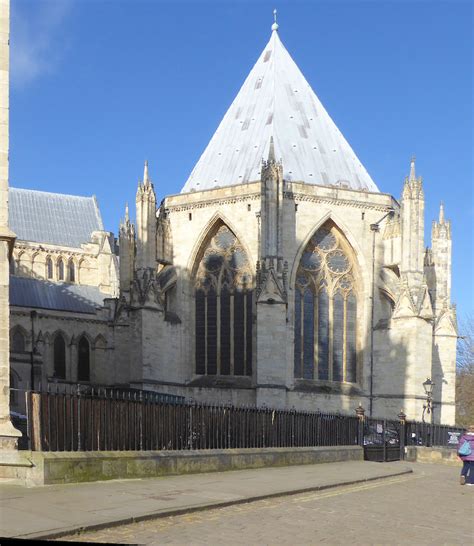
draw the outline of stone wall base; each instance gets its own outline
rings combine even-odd
[[[406,460],[411,462],[443,464],[459,466],[463,463],[457,455],[456,449],[437,447],[408,446],[406,449]]]
[[[340,446],[336,447],[235,449],[225,450],[170,451],[114,452],[24,452],[24,457],[33,463],[26,474],[25,485],[30,486],[98,481],[102,480],[147,478],[194,473],[247,469],[274,466],[282,466],[363,460],[363,448],[356,446]],[[1,473],[2,467],[0,467],[0,478],[6,475]]]

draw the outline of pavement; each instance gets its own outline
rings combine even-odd
[[[80,532],[96,530],[158,518],[162,518],[286,496],[330,489],[406,475],[412,473],[412,465],[403,462],[377,463],[362,461],[256,469],[143,479],[117,480],[78,484],[54,485],[30,488],[0,483],[0,538],[52,539]]]
[[[276,497],[224,507],[159,518],[61,537],[61,545],[68,542],[94,544],[137,544],[151,546],[173,545],[178,546],[301,546],[311,545],[350,546],[461,546],[474,545],[474,487],[460,486],[459,479],[460,467],[437,464],[406,463],[414,470],[409,474],[310,492]]]

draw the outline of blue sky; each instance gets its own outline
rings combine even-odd
[[[424,177],[426,241],[429,245],[432,218],[437,216],[441,199],[445,204],[446,216],[453,221],[453,297],[461,317],[474,309],[473,252],[474,227],[472,107],[473,11],[471,1],[396,1],[268,2],[253,1],[167,2],[147,0],[14,0],[12,8],[11,46],[12,50],[10,177],[11,186],[97,196],[106,228],[116,233],[126,200],[133,205],[137,181],[142,175],[144,159],[148,159],[159,201],[165,194],[178,193],[269,38],[273,7],[277,8],[281,39],[330,114],[382,191],[399,198],[412,153],[417,156],[417,174]]]

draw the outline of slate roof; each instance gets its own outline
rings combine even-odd
[[[81,244],[89,242],[93,231],[104,230],[101,216],[95,197],[85,197],[9,187],[9,226],[20,240],[79,248]]]
[[[95,313],[98,308],[103,307],[103,299],[111,296],[103,293],[96,287],[62,283],[56,283],[38,279],[14,276],[10,276],[10,305],[15,306],[67,311],[79,313]]]
[[[195,166],[183,188],[182,193],[238,184],[259,180],[262,159],[268,158],[270,137],[273,135],[276,159],[282,159],[285,180],[301,181],[318,185],[342,185],[358,190],[379,191],[372,179],[313,91],[282,43],[275,24],[269,41],[230,107],[204,152]]]

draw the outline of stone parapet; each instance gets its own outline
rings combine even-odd
[[[182,451],[98,452],[25,452],[25,457],[33,464],[27,475],[26,484],[31,486],[38,485],[86,482],[119,479],[131,479],[234,470],[257,468],[363,460],[363,449],[358,446],[339,446],[332,447],[276,448]]]
[[[412,462],[439,464],[444,464],[456,466],[460,466],[462,462],[458,456],[456,449],[436,447],[407,446],[406,460]]]

